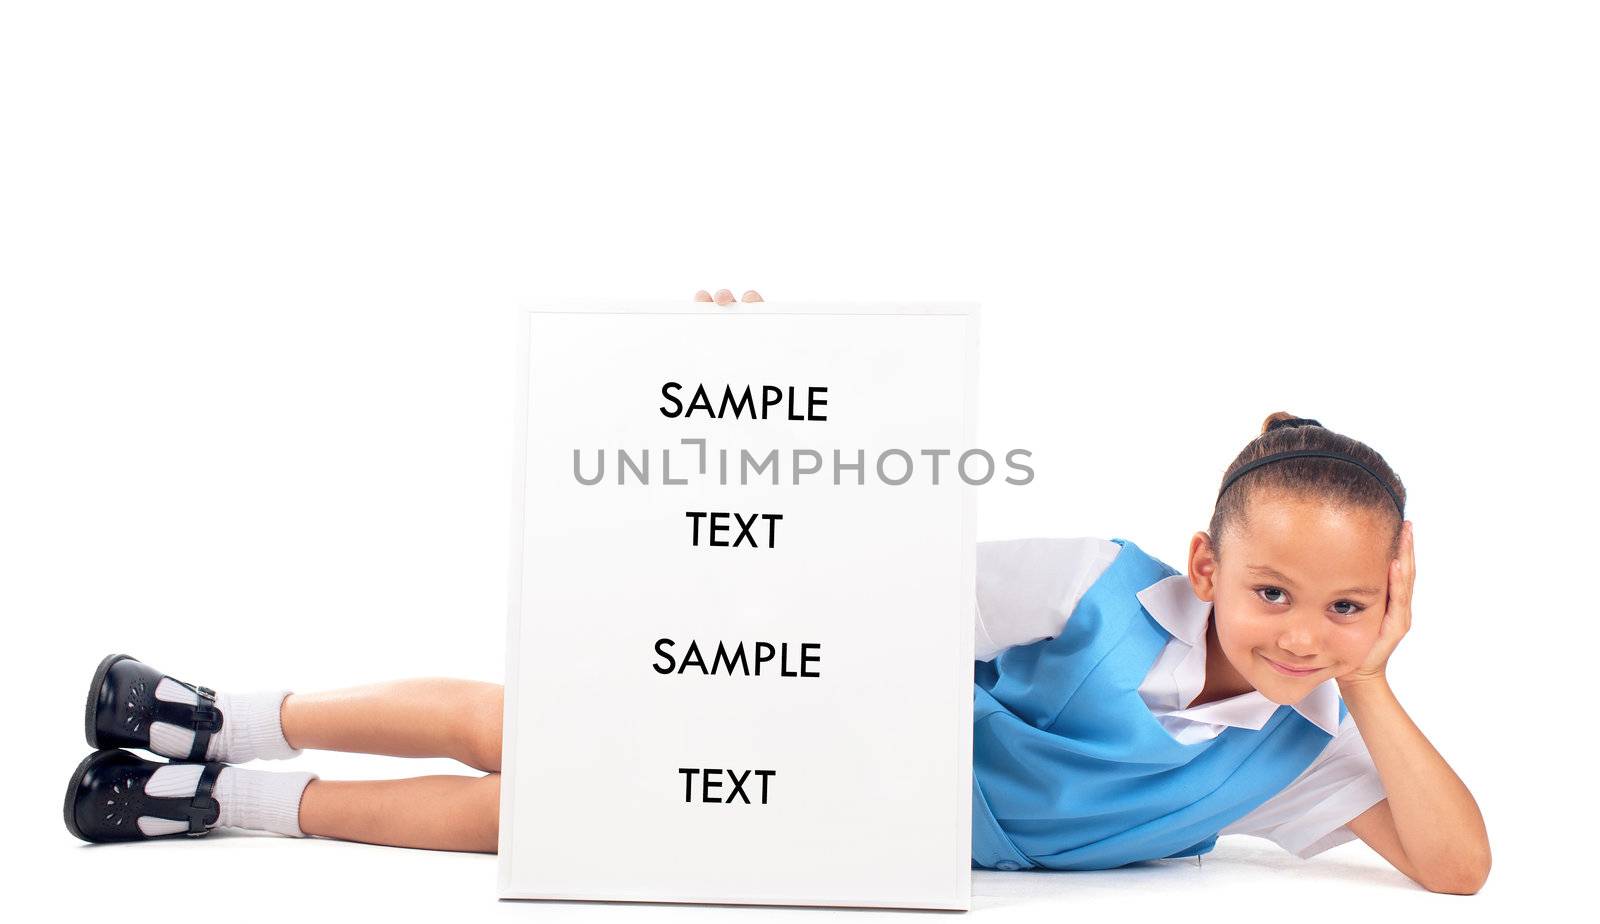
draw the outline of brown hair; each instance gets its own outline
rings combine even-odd
[[[1324,457],[1297,457],[1274,462],[1246,472],[1218,498],[1208,530],[1213,550],[1220,556],[1220,538],[1227,527],[1244,519],[1248,500],[1260,491],[1281,492],[1354,507],[1386,511],[1395,517],[1391,553],[1397,550],[1402,520],[1393,498],[1371,474],[1348,462]],[[1223,475],[1223,485],[1238,469],[1270,453],[1298,449],[1330,450],[1353,456],[1379,475],[1403,505],[1407,494],[1401,481],[1379,453],[1359,441],[1317,425],[1299,424],[1272,427],[1278,421],[1301,420],[1293,414],[1279,411],[1266,417],[1260,434],[1242,449]]]

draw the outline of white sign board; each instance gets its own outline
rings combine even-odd
[[[967,909],[969,905],[974,532],[972,490],[955,466],[974,441],[976,308],[964,305],[685,304],[583,304],[531,309],[525,327],[519,511],[510,619],[499,849],[501,897]]]

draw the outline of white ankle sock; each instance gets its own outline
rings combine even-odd
[[[289,836],[304,837],[298,821],[300,799],[309,782],[319,778],[316,774],[304,772],[275,772],[226,767],[220,773],[212,792],[220,807],[218,821],[210,827],[231,827],[267,831]],[[204,764],[170,764],[157,769],[145,786],[146,794],[153,797],[193,797]],[[176,833],[188,830],[187,822],[142,815],[137,822],[141,831],[148,836]]]
[[[241,764],[256,759],[288,759],[300,754],[302,750],[289,747],[282,730],[280,716],[281,702],[291,691],[281,690],[239,695],[218,693],[215,706],[223,715],[223,726],[208,742],[205,759]],[[164,722],[154,722],[150,729],[151,750],[168,757],[187,760],[195,735],[192,729]],[[162,678],[154,693],[158,700],[193,705],[199,701],[194,692],[169,678]]]

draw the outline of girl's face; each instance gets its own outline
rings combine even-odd
[[[1223,556],[1218,560],[1204,531],[1191,540],[1190,579],[1197,596],[1214,604],[1215,629],[1223,654],[1243,679],[1274,703],[1295,704],[1322,682],[1357,668],[1375,643],[1387,602],[1387,578],[1393,538],[1393,519],[1373,510],[1335,506],[1294,496],[1268,494],[1250,498],[1242,520],[1229,527],[1222,539]]]

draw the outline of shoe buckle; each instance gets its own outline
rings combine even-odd
[[[209,823],[220,817],[220,805],[214,797],[196,797],[191,802],[189,813],[189,829],[186,833],[191,836],[201,836],[209,832]]]
[[[203,729],[215,732],[221,729],[221,713],[212,705],[207,703],[193,706],[193,714],[191,722],[192,727],[197,731]]]

